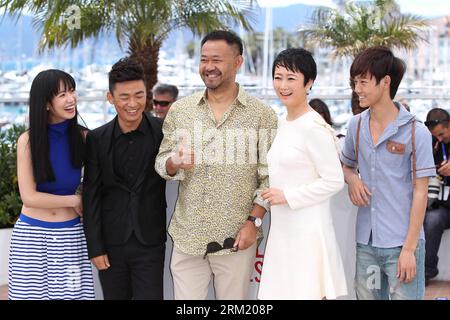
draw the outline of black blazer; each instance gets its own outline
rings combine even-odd
[[[134,187],[130,189],[120,182],[113,169],[113,154],[112,150],[114,127],[117,117],[108,123],[88,133],[86,141],[87,154],[85,164],[83,187],[83,206],[84,210],[83,219],[85,234],[87,242],[89,258],[106,254],[106,248],[110,245],[123,245],[134,231],[137,238],[142,244],[154,246],[164,244],[166,240],[166,214],[165,181],[156,172],[154,168],[156,157],[163,137],[161,120],[147,113],[143,113],[149,122],[154,142],[154,150],[143,150],[143,152],[150,152],[150,159],[146,170],[138,177]],[[140,183],[142,185],[139,193],[133,192]]]

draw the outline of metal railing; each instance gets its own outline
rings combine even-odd
[[[396,98],[398,100],[402,99],[407,101],[411,108],[411,113],[416,113],[421,121],[425,116],[429,109],[435,107],[441,107],[445,109],[450,109],[450,86],[430,87],[423,87],[399,88]],[[94,128],[107,122],[115,116],[115,110],[106,99],[106,90],[81,90],[77,92],[79,97],[78,101],[79,113],[89,127]],[[28,92],[23,91],[7,92],[0,91],[0,123],[10,122],[21,123],[26,122],[28,103]],[[349,87],[314,87],[308,99],[319,98],[325,101],[328,105],[333,118],[337,117],[342,114],[346,114],[351,113],[350,98],[351,100],[351,91]],[[279,115],[284,114],[284,109],[278,99],[272,87],[244,86],[246,91],[264,101],[273,107]],[[204,89],[204,87],[192,86],[179,86],[180,98]]]

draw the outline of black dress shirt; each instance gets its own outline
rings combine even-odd
[[[143,152],[143,150],[152,150],[154,146],[153,138],[151,134],[151,130],[147,119],[144,115],[137,129],[124,134],[119,125],[118,121],[116,121],[114,131],[113,156],[113,162],[114,172],[123,184],[137,192],[140,190],[135,190],[133,187],[139,174],[143,174],[145,168],[149,160],[149,152]]]

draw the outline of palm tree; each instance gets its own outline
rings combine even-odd
[[[343,13],[337,9],[332,9],[320,8],[314,12],[313,19],[313,27],[302,30],[306,38],[317,45],[333,48],[333,56],[354,56],[359,52],[369,47],[376,46],[385,46],[394,49],[403,49],[410,50],[416,48],[419,41],[425,40],[422,33],[428,26],[427,21],[418,16],[409,14],[402,14],[394,0],[378,0],[367,4],[362,3],[358,4],[351,2],[345,4]]]
[[[160,49],[164,41],[172,30],[186,27],[192,31],[194,35],[200,35],[216,29],[229,29],[232,25],[241,24],[245,30],[251,30],[250,22],[253,18],[254,0],[241,1],[223,0],[104,0],[97,1],[50,0],[0,0],[0,9],[4,9],[8,13],[19,16],[25,10],[34,15],[34,25],[43,32],[39,46],[41,51],[70,44],[74,48],[85,39],[91,37],[97,37],[102,34],[113,32],[122,48],[126,45],[128,54],[141,62],[144,68],[148,93],[147,110],[151,109],[151,90],[157,81],[157,65]],[[77,17],[79,25],[74,26],[68,23]]]
[[[389,48],[410,50],[417,48],[418,42],[425,41],[424,32],[428,26],[427,20],[415,15],[401,13],[399,7],[394,0],[376,0],[371,3],[360,3],[346,2],[343,6],[343,10],[338,9],[318,8],[313,15],[313,27],[304,29],[299,32],[312,44],[332,48],[332,53],[335,58],[344,56],[355,57],[357,53],[369,47],[376,46],[384,46]],[[354,114],[361,112],[358,97],[352,91],[352,110]]]

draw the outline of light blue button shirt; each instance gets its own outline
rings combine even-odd
[[[401,104],[395,103],[399,111],[397,118],[385,128],[376,145],[374,145],[369,129],[370,108],[359,115],[354,116],[350,121],[345,141],[340,157],[342,162],[349,167],[358,167],[362,181],[366,184],[372,194],[368,207],[359,207],[356,228],[356,242],[367,245],[372,231],[372,247],[391,248],[403,245],[408,233],[413,194],[412,169],[412,125],[414,117]],[[432,150],[432,137],[427,128],[420,122],[415,120],[416,178],[436,176]],[[356,142],[356,134],[359,117],[362,117],[359,138],[358,164],[356,160],[355,150]],[[405,148],[405,152],[399,155],[398,151],[402,144]],[[392,141],[397,148],[397,152],[392,151]],[[423,227],[420,234],[420,239],[424,239]],[[386,147],[390,145],[391,151]]]

